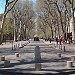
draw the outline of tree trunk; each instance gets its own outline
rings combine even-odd
[[[54,35],[53,32],[52,26],[50,26],[51,29],[52,39]]]
[[[8,6],[12,3],[14,2],[12,1],[8,3],[9,0],[6,0],[5,9],[2,21],[1,28],[0,40],[0,44],[2,44],[3,38],[3,31],[5,19],[8,12],[11,11],[11,10],[14,6],[18,0],[15,1],[15,2],[9,10],[7,11]]]
[[[24,35],[25,40],[26,38],[26,28],[25,26]]]
[[[30,37],[30,28],[28,31],[28,37]]]
[[[46,39],[47,39],[46,34],[46,33],[43,29],[43,31],[45,38]]]
[[[60,39],[60,33],[59,22],[57,18],[57,22],[58,30],[58,36]]]
[[[56,27],[54,33],[55,31],[55,34],[54,39],[56,36]]]
[[[60,20],[62,29],[63,35],[65,33],[64,30],[62,19],[61,12],[60,14]]]

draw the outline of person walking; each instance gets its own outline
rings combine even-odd
[[[60,37],[59,41],[61,46],[62,43],[62,36],[60,36]]]
[[[58,37],[56,35],[56,41],[58,47]]]
[[[49,38],[50,44],[51,42],[51,38]]]

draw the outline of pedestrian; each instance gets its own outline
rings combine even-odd
[[[62,43],[62,36],[60,36],[60,37],[59,41],[61,46]]]
[[[49,40],[51,44],[51,37]]]
[[[58,47],[58,37],[56,35],[56,41]]]

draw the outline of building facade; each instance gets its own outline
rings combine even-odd
[[[0,28],[1,30],[1,26],[3,15],[4,14],[0,14]]]

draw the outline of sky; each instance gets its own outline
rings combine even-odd
[[[4,9],[6,0],[0,0],[0,14],[4,12]],[[34,4],[36,1],[36,0],[32,0]]]
[[[0,0],[0,14],[3,13],[4,13],[4,9],[6,0]],[[36,0],[32,0],[34,4],[35,2],[36,4]],[[75,15],[75,14],[74,13],[74,15]]]
[[[0,0],[0,14],[4,12],[5,2],[5,0]]]

